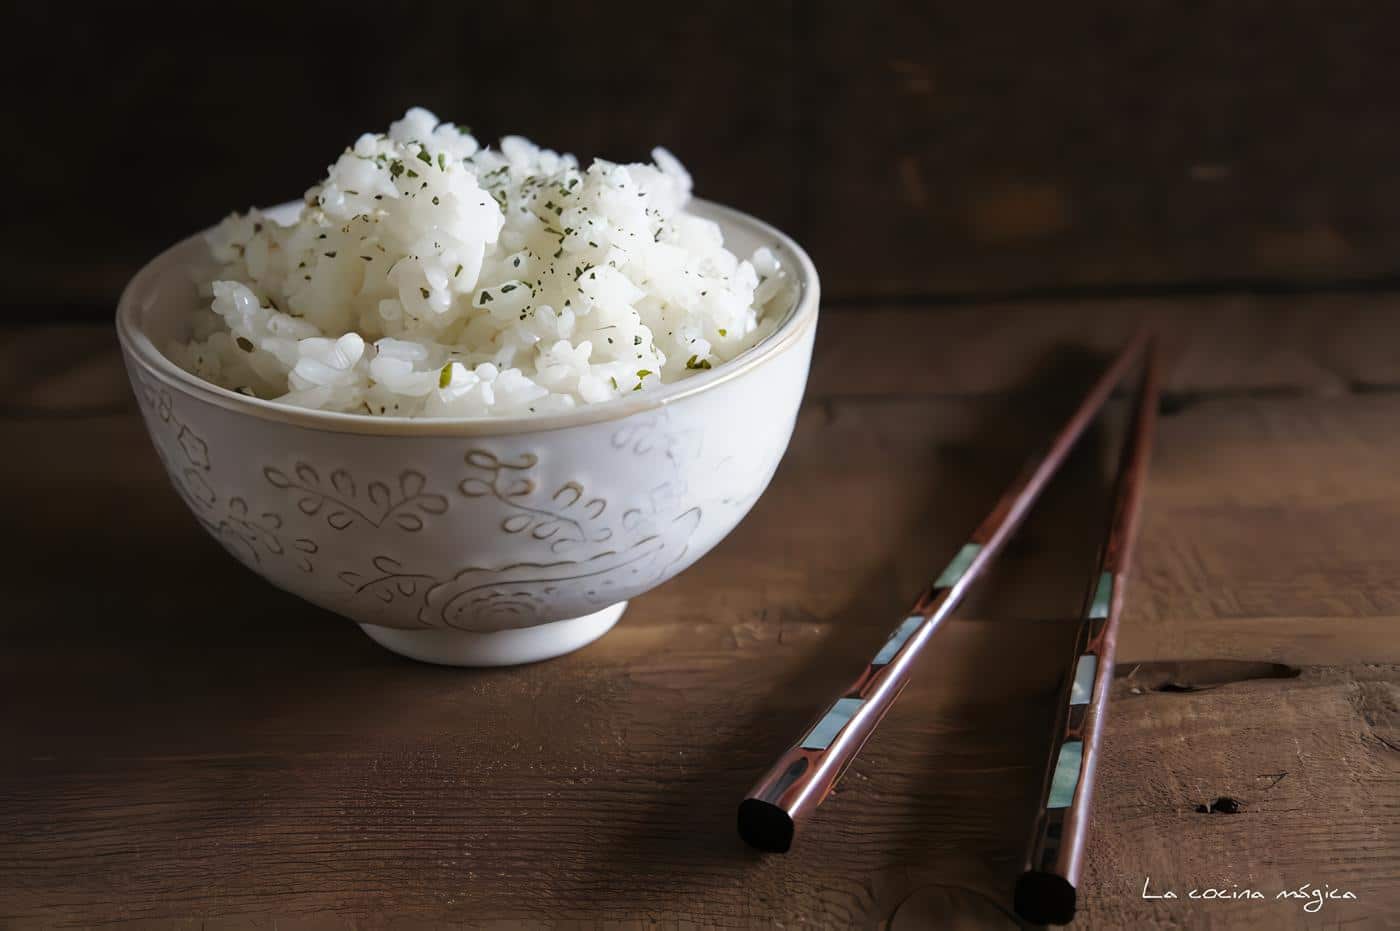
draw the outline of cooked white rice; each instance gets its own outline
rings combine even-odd
[[[672,382],[731,359],[769,333],[792,300],[792,283],[772,252],[764,248],[742,261],[726,249],[717,224],[684,213],[692,179],[664,148],[652,151],[653,163],[622,165],[596,160],[584,170],[574,157],[539,148],[521,137],[504,137],[498,150],[482,149],[471,135],[422,109],[412,109],[384,135],[364,134],[329,169],[326,179],[308,191],[297,222],[283,227],[255,210],[229,217],[208,238],[221,268],[207,290],[211,310],[201,312],[190,342],[171,348],[174,361],[201,378],[244,393],[309,408],[383,415],[454,417],[559,412]]]

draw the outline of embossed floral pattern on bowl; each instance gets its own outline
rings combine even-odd
[[[765,488],[790,438],[805,383],[815,329],[817,281],[805,254],[782,234],[731,210],[701,203],[695,209],[719,221],[738,250],[774,245],[799,273],[802,297],[779,330],[744,356],[714,370],[640,396],[549,418],[446,421],[362,417],[292,409],[235,394],[197,380],[172,365],[156,348],[177,336],[192,301],[203,245],[194,237],[153,261],[128,287],[118,311],[118,329],[133,387],[155,448],[177,491],[201,526],[246,566],[276,585],[359,623],[378,641],[416,658],[464,664],[531,661],[572,649],[607,630],[624,602],[669,579],[704,554],[735,526]]]

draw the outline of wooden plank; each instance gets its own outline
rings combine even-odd
[[[1007,393],[1054,370],[1098,363],[1088,353],[1108,354],[1124,344],[1138,326],[1150,325],[1162,341],[1166,357],[1165,390],[1176,403],[1219,394],[1342,393],[1352,390],[1386,390],[1400,383],[1400,362],[1390,348],[1400,337],[1400,300],[1392,293],[1340,295],[992,303],[958,307],[855,305],[842,312],[823,312],[810,394],[863,395]]]
[[[1400,158],[1400,127],[1385,118],[1385,94],[1400,78],[1393,40],[1398,17],[1393,7],[1252,2],[1189,8],[1157,0],[1128,7],[1109,3],[1076,4],[1073,10],[1042,4],[980,5],[951,14],[915,4],[805,6],[798,24],[807,72],[802,83],[803,232],[833,295],[984,294],[1040,289],[1362,278],[1395,274],[1400,231],[1389,219],[1400,211],[1400,188],[1390,167]]]
[[[417,20],[352,3],[328,18],[315,9],[263,2],[221,26],[226,43],[152,42],[172,20],[96,9],[76,22],[60,10],[33,3],[18,11],[16,52],[1,65],[11,85],[29,88],[11,102],[16,123],[45,144],[14,153],[18,175],[45,182],[17,185],[1,237],[11,295],[53,314],[107,307],[134,270],[165,246],[236,209],[298,197],[342,146],[418,102],[473,125],[487,138],[514,131],[578,153],[632,159],[663,143],[689,164],[701,193],[771,220],[811,247],[833,296],[989,295],[1069,288],[1209,287],[1390,278],[1398,271],[1400,134],[1386,95],[1397,84],[1396,11],[1388,5],[1249,2],[1190,9],[1158,0],[1146,4],[982,5],[950,15],[916,4],[720,3],[657,15],[655,4],[624,0],[600,17],[583,4],[456,4]],[[355,94],[337,93],[349,49],[375,49]],[[65,68],[50,68],[60,35]],[[270,41],[268,23],[293,42]]]
[[[1055,302],[1014,302],[954,307],[865,304],[823,310],[808,392],[808,400],[857,396],[968,396],[1032,392],[1058,372],[1095,364],[1122,345],[1139,325],[1151,325],[1163,341],[1168,363],[1166,389],[1173,408],[1213,396],[1387,392],[1400,387],[1400,293],[1373,294]],[[27,415],[106,411],[126,403],[130,394],[110,326],[104,324],[35,325],[0,329],[0,385],[8,412]]]
[[[222,43],[150,41],[187,22],[163,12],[94,8],[78,20],[38,3],[17,12],[15,55],[0,65],[13,86],[31,86],[13,101],[13,118],[44,144],[15,153],[14,171],[45,182],[16,186],[9,222],[0,230],[9,295],[62,315],[73,307],[112,307],[121,288],[139,267],[169,245],[210,225],[232,211],[297,199],[362,132],[383,130],[409,106],[420,105],[472,127],[484,142],[514,132],[561,151],[625,161],[646,159],[656,144],[670,148],[694,171],[699,195],[730,204],[790,228],[798,181],[792,169],[795,77],[791,3],[750,4],[733,0],[658,15],[655,3],[620,0],[603,17],[584,4],[441,4],[427,17],[410,17],[376,4],[345,4],[330,17],[318,8],[263,1],[220,24]],[[50,68],[60,35],[65,68]],[[85,101],[80,119],[71,110],[74,99]]]
[[[26,544],[7,558],[16,585],[0,623],[0,702],[21,712],[0,719],[0,921],[17,927],[120,920],[142,925],[207,917],[234,924],[310,921],[602,922],[740,927],[774,923],[917,926],[938,902],[987,918],[1005,916],[1043,757],[1067,625],[1050,620],[1075,610],[1099,526],[1112,429],[1100,430],[1036,512],[1003,566],[942,641],[792,856],[766,859],[743,848],[732,830],[735,800],[858,657],[869,654],[931,567],[942,564],[1067,398],[1073,377],[1045,383],[1034,405],[991,392],[968,397],[819,395],[804,409],[786,461],[753,514],[713,553],[675,581],[635,601],[619,627],[595,646],[548,664],[480,673],[430,669],[386,655],[345,622],[262,585],[201,535],[168,488],[134,415],[0,418],[0,444],[41,455],[0,457],[0,480]],[[1123,643],[1124,663],[1182,661],[1172,672],[1203,690],[1162,693],[1152,665],[1122,684],[1110,734],[1085,905],[1092,925],[1302,925],[1294,906],[1246,904],[1237,911],[1184,901],[1169,911],[1132,897],[1144,872],[1175,882],[1332,883],[1362,897],[1325,915],[1373,919],[1396,906],[1394,709],[1399,551],[1395,546],[1399,397],[1238,397],[1204,401],[1163,420]],[[1304,666],[1300,677],[1220,681],[1220,656]],[[1217,793],[1244,799],[1244,815],[1197,815],[1193,806]],[[1285,770],[1291,775],[1268,792],[1255,777]]]
[[[1168,621],[1142,621],[1126,627],[1120,649],[1121,662],[1128,670],[1136,663],[1169,656],[1184,660],[1211,660],[1264,661],[1290,664],[1357,665],[1371,663],[1400,663],[1400,643],[1395,632],[1400,628],[1400,617],[1388,613],[1365,617],[1348,617],[1343,624],[1330,617],[1292,617],[1288,616],[1232,617],[1224,625],[1214,618],[1173,617]]]
[[[1203,693],[1136,693],[1124,682],[1118,687],[1100,780],[1080,921],[1087,927],[1297,928],[1391,926],[1400,909],[1395,842],[1400,825],[1400,666],[1315,667],[1295,679],[1264,678],[1234,682]],[[1279,891],[1304,887],[1352,893],[1357,899],[1306,904],[1309,899],[1278,899]],[[1190,900],[1191,890],[1212,888],[1234,896],[1242,890],[1258,890],[1262,899]],[[1238,813],[1199,811],[1222,798],[1236,801]],[[1174,890],[1178,899],[1144,900],[1142,894],[1150,877],[1152,895]]]

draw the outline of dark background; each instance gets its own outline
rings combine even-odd
[[[660,142],[690,167],[700,195],[742,208],[782,227],[807,246],[819,266],[830,305],[905,301],[926,304],[984,298],[1389,287],[1400,278],[1400,14],[1392,3],[1282,2],[889,3],[731,2],[682,7],[653,3],[193,4],[171,9],[28,4],[19,11],[7,60],[10,184],[1,251],[11,317],[106,316],[128,276],[159,249],[237,209],[296,198],[360,131],[381,129],[415,103],[470,125],[484,143],[513,131],[582,157],[643,158]]]
[[[732,815],[742,794],[864,659],[1109,354],[1143,321],[1161,334],[1168,378],[1123,632],[1078,928],[1374,926],[1400,911],[1400,471],[1400,4],[1385,2],[869,2],[544,4],[372,3],[83,7],[30,1],[0,14],[4,206],[0,213],[0,502],[24,545],[10,547],[0,635],[0,927],[108,926],[405,927],[433,923],[925,927],[1006,919],[1049,747],[1053,703],[1079,610],[1126,397],[1091,431],[978,593],[938,636],[923,669],[789,856],[761,861],[742,852]],[[804,404],[782,466],[750,516],[695,568],[633,603],[617,630],[591,648],[549,664],[474,674],[397,661],[342,620],[258,582],[202,534],[168,484],[139,417],[110,323],[119,289],[156,251],[238,209],[297,197],[360,131],[380,129],[414,103],[470,124],[485,141],[512,131],[579,154],[636,159],[663,142],[692,168],[700,193],[769,219],[808,245],[823,275],[826,298]],[[1143,902],[1143,877],[1168,886],[1349,887],[1362,897],[1309,916],[1295,903]]]

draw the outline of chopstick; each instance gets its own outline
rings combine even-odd
[[[1075,648],[1060,695],[1057,739],[1052,745],[1035,826],[1027,854],[1026,869],[1016,884],[1013,907],[1020,916],[1036,924],[1067,924],[1074,916],[1094,785],[1114,667],[1116,640],[1126,583],[1131,568],[1145,479],[1151,452],[1159,394],[1158,358],[1154,347],[1148,350],[1134,417],[1123,446],[1115,485],[1113,510],[1096,571],[1087,590]]]
[[[995,560],[1006,542],[1147,342],[1147,334],[1141,331],[1130,340],[1081,401],[1078,407],[1041,455],[1033,457],[932,585],[924,592],[863,671],[761,778],[738,807],[738,832],[747,843],[764,851],[789,851],[798,826],[827,797],[908,682],[915,661],[944,619],[953,611],[977,577]]]

